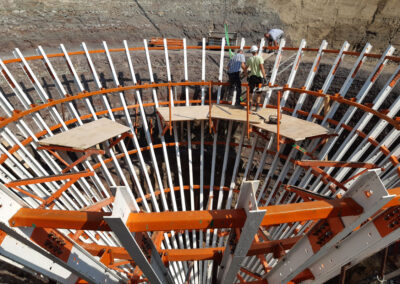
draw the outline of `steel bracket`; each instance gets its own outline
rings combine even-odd
[[[326,255],[331,248],[337,245],[357,227],[367,220],[393,198],[393,195],[389,195],[387,191],[375,170],[370,170],[364,175],[360,177],[346,193],[344,197],[351,198],[363,207],[363,213],[357,216],[350,216],[341,218],[344,225],[344,229],[334,236],[316,252],[314,254],[308,235],[303,237],[288,253],[285,258],[280,261],[264,278],[270,283],[287,283],[297,275],[317,261],[322,257]]]

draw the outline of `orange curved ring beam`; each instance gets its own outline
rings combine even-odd
[[[4,118],[0,121],[0,128],[4,127],[10,123],[19,120],[25,116],[39,111],[49,107],[58,105],[59,104],[103,94],[133,90],[162,87],[179,86],[215,86],[227,85],[228,83],[215,82],[211,81],[212,82],[180,82],[158,83],[128,86],[106,89],[90,92],[85,91],[72,96],[71,95],[61,99],[56,100],[52,100],[47,103],[39,105],[32,105],[32,108],[24,111],[15,110],[12,117]],[[366,112],[368,112],[386,121],[400,131],[400,122],[393,119],[369,107],[344,98],[338,95],[339,94],[332,95],[319,92],[296,88],[290,88],[284,87],[282,91],[290,91],[296,93],[307,93],[307,94],[319,97],[328,97],[334,101],[356,107]],[[247,86],[247,84],[242,84],[243,86]]]

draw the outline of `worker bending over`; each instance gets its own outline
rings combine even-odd
[[[282,30],[278,29],[272,29],[268,31],[270,32],[264,34],[265,39],[266,38],[269,47],[277,47],[279,44],[280,40],[283,36],[284,32]]]
[[[254,45],[253,45],[250,50],[252,54],[252,56],[251,57],[247,59],[245,68],[244,69],[244,73],[247,77],[248,71],[247,73],[248,69],[250,69],[250,73],[248,79],[249,86],[250,90],[250,92],[253,96],[255,88],[259,86],[259,84],[264,84],[266,81],[266,75],[264,67],[264,60],[261,56],[257,55],[258,47]],[[260,102],[260,93],[257,94],[256,103],[256,110],[258,110]]]
[[[242,48],[230,59],[230,60],[228,64],[228,74],[230,86],[230,92],[233,96],[233,90],[236,90],[236,101],[235,105],[240,106],[240,98],[242,89],[241,88],[241,82],[240,73],[241,69],[245,70],[246,66],[245,63],[245,59]]]

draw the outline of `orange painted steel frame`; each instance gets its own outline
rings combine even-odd
[[[94,172],[76,172],[78,173],[73,173],[58,175],[47,176],[35,178],[25,179],[15,181],[5,184],[6,187],[12,188],[20,192],[38,200],[42,202],[39,208],[43,208],[52,204],[54,201],[56,199],[73,184],[78,180],[85,177],[94,176]],[[57,181],[66,180],[68,179],[70,180],[66,183],[55,192],[50,195],[46,200],[39,197],[31,193],[26,191],[19,188],[19,186],[24,186],[34,184]]]
[[[284,185],[284,189],[288,191],[289,192],[293,192],[295,193],[305,201],[320,200],[326,200],[331,198],[328,198],[328,197],[320,195],[316,193],[296,186],[290,185]]]
[[[192,230],[201,230],[217,228],[239,228],[243,226],[246,218],[245,210],[239,209],[232,209],[230,210],[210,210],[181,212],[137,213],[131,213],[127,221],[126,225],[132,232],[153,231]],[[267,211],[261,225],[268,226],[300,221],[331,218],[331,217],[357,215],[361,214],[363,210],[356,202],[348,198],[337,200],[319,201],[291,204],[274,205],[260,208],[260,210],[266,209]],[[41,209],[21,208],[9,221],[10,225],[15,226],[32,226],[33,223],[37,227],[109,231],[110,229],[103,219],[104,215],[109,217],[110,213],[55,210],[50,211]]]
[[[358,174],[350,178],[345,182],[340,183],[327,174],[322,170],[318,168],[312,168],[315,169],[311,172],[315,175],[323,175],[322,181],[327,184],[327,180],[331,181],[337,186],[346,190],[348,189],[344,185],[346,182],[365,172],[365,171]],[[399,162],[397,158],[392,155],[390,159],[392,163],[395,166],[399,164]],[[389,155],[390,151],[383,146],[381,146],[380,149],[385,155]],[[10,155],[14,152],[19,149],[19,145],[15,145],[10,151]],[[30,142],[32,142],[32,138],[30,137],[21,142],[25,145]],[[47,133],[45,130],[40,132],[35,136],[38,138]],[[379,143],[372,139],[367,140],[376,147]],[[4,153],[0,159],[0,163],[3,163],[7,157]],[[28,195],[41,201],[43,200],[29,193],[24,191],[24,193]],[[128,152],[129,155],[133,154],[137,152],[137,150],[132,150]],[[298,114],[307,115],[308,113],[300,110]],[[317,115],[313,115],[316,119],[321,119],[324,117]],[[365,137],[365,134],[359,131],[357,132],[361,137]],[[336,126],[338,123],[333,120],[328,121]],[[120,154],[116,156],[118,159],[124,157],[124,154]],[[68,121],[67,120],[66,124],[74,123],[75,119]],[[50,128],[53,130],[62,126],[57,125]],[[346,129],[350,130],[352,128],[345,125],[341,125]],[[158,144],[153,146],[156,148],[160,148],[162,144]],[[280,158],[286,159],[288,158],[280,153]],[[141,150],[143,151],[149,149],[149,147],[142,147]],[[172,146],[176,144],[172,143],[167,143],[166,147],[167,146]],[[99,164],[93,166],[94,169],[96,169],[101,165]],[[103,162],[107,163],[111,161],[111,159],[107,159]],[[237,146],[237,143],[230,143],[231,146]],[[267,151],[271,154],[277,154],[273,151]],[[220,141],[216,144],[224,144],[225,142]],[[186,142],[182,142],[178,145],[185,145]],[[309,156],[313,158],[313,156],[309,153],[305,153]],[[285,108],[289,113],[292,109]],[[206,140],[205,145],[213,143],[211,142],[207,142]],[[193,144],[198,144],[198,141],[193,141]],[[249,147],[249,145],[245,145],[242,147]],[[294,159],[292,162],[295,163]],[[91,115],[86,115],[89,117]],[[400,176],[400,170],[399,173]]]
[[[246,218],[245,212],[241,209],[231,209],[229,210],[212,210],[176,212],[140,213],[131,213],[127,221],[127,226],[131,232],[156,231],[189,230],[201,230],[217,228],[239,228],[243,226]],[[265,207],[260,207],[260,210],[268,210],[260,226],[269,226],[293,222],[331,218],[341,216],[349,216],[362,214],[363,209],[355,202],[349,198],[314,201],[309,202],[290,204],[273,205]],[[32,226],[33,224],[37,227],[109,231],[110,229],[103,219],[104,216],[109,216],[111,213],[36,209],[26,208],[22,208],[9,220],[10,226]],[[389,194],[397,195],[382,208],[384,209],[400,205],[400,187],[388,190]]]
[[[28,61],[43,59],[43,56],[29,56],[24,59]],[[47,56],[48,58],[61,57],[65,57],[64,53],[48,54]],[[2,61],[6,64],[14,63],[23,61],[19,58]],[[343,54],[348,55],[354,56],[358,56],[361,54],[359,52],[349,51],[344,51]],[[396,62],[400,62],[400,57],[392,56],[386,56],[385,59],[390,60]],[[363,55],[366,57],[376,58],[380,58],[382,54],[375,54],[370,53]],[[303,48],[302,51],[307,52],[318,52],[318,48]],[[143,51],[146,49],[143,47],[133,47],[128,49],[130,51]],[[68,52],[68,55],[83,55],[86,53],[83,51],[78,51],[74,52]],[[335,54],[339,53],[339,50],[325,49],[323,53],[331,53]],[[123,52],[127,51],[123,48],[118,48],[114,49],[109,49],[110,52]],[[88,54],[105,53],[105,50],[90,50]],[[205,49],[210,50],[221,49],[221,46],[206,46]],[[299,49],[295,47],[283,47],[282,50],[296,51]],[[225,46],[224,49],[226,50],[233,49],[237,49],[242,48],[239,46]],[[197,49],[201,50],[203,46],[187,46],[186,49]],[[164,47],[148,47],[149,50],[163,50],[166,48]],[[167,49],[183,49],[183,47],[179,47],[175,46],[172,47],[168,46]],[[268,47],[264,46],[263,49],[277,49],[277,47]],[[243,49],[250,49],[250,46],[243,46]]]
[[[226,83],[202,82],[193,82],[173,83],[169,82],[169,83],[142,85],[138,85],[127,87],[119,87],[114,89],[104,90],[92,93],[84,92],[73,97],[72,96],[56,101],[52,101],[47,104],[36,106],[31,109],[24,112],[17,111],[14,116],[8,119],[4,119],[0,124],[0,127],[3,126],[17,119],[17,117],[21,117],[39,109],[43,109],[45,105],[56,104],[68,101],[72,98],[77,99],[81,97],[86,97],[90,94],[93,95],[115,91],[126,89],[144,88],[162,86],[168,86],[169,100],[168,104],[170,109],[170,120],[171,118],[171,98],[170,93],[172,85],[197,85],[201,86],[205,85],[209,85],[209,104],[211,109],[211,89],[213,85],[226,85]],[[394,121],[393,125],[397,128],[399,126],[399,122],[389,118],[384,115],[377,112],[368,107],[349,101],[349,104],[371,112],[384,119],[390,122],[389,119]],[[320,169],[313,167],[314,172],[323,176],[327,179],[333,182],[337,186],[345,190],[348,189],[343,184],[336,181]],[[288,88],[284,88],[284,90],[289,90],[295,92],[306,92],[312,95],[319,96],[330,96],[319,92],[313,92],[304,90],[304,88],[298,89]],[[248,136],[250,131],[249,124],[249,97],[247,103],[247,122],[248,130],[247,128]],[[339,94],[332,97],[340,101],[346,99],[340,99]],[[1,163],[8,157],[3,155],[0,161]],[[171,133],[173,124],[169,123],[170,134]],[[279,137],[277,140],[277,149],[279,152]],[[71,165],[62,171],[65,172],[70,169],[72,165]],[[211,124],[213,129],[215,129],[210,116]],[[24,191],[22,192],[32,197],[28,192]],[[278,131],[278,138],[279,136],[279,124],[277,125]],[[72,164],[74,165],[82,160],[81,159]],[[279,111],[280,106],[277,106],[277,113]],[[279,103],[279,94],[278,92],[278,105]],[[168,129],[165,126],[164,132]],[[278,119],[280,118],[278,114]],[[39,199],[40,201],[44,201]],[[400,168],[399,173],[400,175]]]
[[[335,181],[335,184],[342,188],[346,190],[346,188],[342,185],[345,183],[339,183],[330,176],[326,175],[324,179],[326,178],[331,181]],[[390,154],[390,152],[384,145],[380,146],[380,151],[386,156]],[[391,155],[390,160],[394,166],[398,166],[399,162],[396,156]],[[19,145],[15,144],[9,151],[10,155],[19,149]],[[26,145],[34,140],[30,136],[28,138],[22,141],[22,145]],[[379,146],[378,142],[372,138],[368,138],[368,142],[375,146]],[[48,132],[44,130],[35,135],[38,139],[39,138]],[[5,153],[0,158],[0,164],[4,162],[8,157]],[[367,135],[362,132],[357,130],[356,132],[360,137],[365,138]],[[315,168],[313,173],[317,175],[322,174],[326,174],[320,168],[316,173]],[[352,129],[351,127],[344,124],[340,125],[346,130],[351,131]],[[322,120],[324,117],[320,115],[313,114],[313,117],[317,119]],[[334,125],[338,125],[338,122],[328,118],[328,122]],[[308,112],[303,111],[299,110],[298,112],[300,115],[307,116]],[[50,130],[55,130],[61,127],[59,123],[58,125],[52,126]],[[73,119],[65,122],[67,124],[74,123],[77,119]],[[91,117],[91,114],[82,116],[82,119],[86,119]],[[133,154],[137,152],[137,150],[132,150],[128,152],[129,155]],[[294,110],[293,109],[287,108],[282,108],[286,111],[291,112]],[[96,113],[99,115],[106,113],[106,111],[100,111]],[[155,149],[161,147],[161,143],[157,145],[154,145]],[[124,157],[124,154],[119,154],[116,158],[120,158]],[[142,147],[141,150],[143,151],[149,149],[149,147]],[[98,164],[93,166],[94,169],[97,169],[100,165]],[[145,106],[154,106],[154,103],[149,103]],[[111,161],[111,159],[107,159],[103,162],[107,163]],[[138,107],[138,104],[133,106],[129,106],[127,108]],[[116,108],[112,110],[114,112],[119,110],[121,108]],[[309,156],[313,158],[313,156],[309,153],[305,153]],[[280,155],[281,158],[286,159],[286,156]],[[168,143],[167,146],[175,145],[172,143]],[[192,100],[193,103],[200,102],[196,100]],[[235,143],[231,143],[232,146],[238,146]],[[273,151],[269,151],[270,154],[276,154]],[[185,142],[181,142],[180,145],[185,145]],[[217,144],[224,144],[225,142],[220,142]],[[206,141],[205,144],[212,143]],[[349,180],[354,178],[357,176],[353,176]],[[176,103],[184,103],[180,101]],[[163,102],[159,104],[167,104]],[[244,145],[244,147],[248,147],[248,145]],[[194,141],[194,144],[199,143]],[[398,173],[400,174],[400,167]]]
[[[176,86],[204,86],[208,85],[227,86],[229,83],[213,82],[184,82],[168,83],[148,84],[128,86],[107,89],[91,92],[83,92],[57,100],[52,100],[47,103],[35,106],[28,110],[14,112],[13,116],[6,118],[0,118],[0,129],[12,122],[14,122],[23,117],[49,107],[59,104],[73,101],[77,99],[81,99],[103,94],[125,91],[129,90],[161,87]],[[310,91],[299,88],[291,88],[283,87],[283,91],[290,91],[294,93],[306,93],[313,96],[320,97],[330,97],[331,100],[358,108],[366,112],[368,112],[386,121],[400,131],[400,122],[387,116],[386,115],[367,106],[342,97],[338,94],[333,95],[325,94],[320,92]],[[144,106],[154,105],[154,103],[146,104]],[[247,88],[248,84],[241,84]],[[168,102],[164,103],[168,105]]]
[[[58,154],[54,155],[57,158],[62,162],[68,166],[62,170],[62,173],[66,173],[74,167],[88,158],[92,155],[98,154],[102,155],[106,152],[104,150],[96,149],[92,149],[92,148],[81,150],[68,147],[51,145],[47,146],[41,146],[36,149],[39,150],[48,150],[51,154],[53,149],[54,150],[70,152],[79,152],[85,154],[77,159],[77,160],[70,164],[66,163]]]
[[[310,90],[305,93],[316,96],[324,96],[327,98],[331,98],[341,103],[351,105],[363,110],[371,113],[378,117],[387,121],[397,129],[400,129],[400,121],[397,119],[391,119],[383,114],[376,111],[365,105],[358,104],[350,100],[346,100],[338,95],[332,96],[324,94],[318,93],[321,95],[313,94]],[[3,119],[4,124],[0,123],[0,127],[4,126],[11,122],[16,120],[24,115],[26,115],[38,110],[35,108],[45,108],[47,104],[38,106],[32,105],[32,109],[24,112],[16,110],[14,113],[14,116],[9,119]],[[385,208],[392,206],[399,205],[399,201],[400,189],[398,188],[396,189],[392,189],[390,193],[394,193],[398,196],[388,204]],[[60,100],[57,101],[57,103],[62,103],[64,102],[83,98],[88,96],[82,96],[79,94],[75,96],[70,96],[72,99],[60,102]],[[400,62],[400,58],[391,56],[387,56],[386,59],[398,62]],[[27,57],[26,60],[34,60],[44,58],[41,56],[34,56],[30,57]],[[7,64],[14,62],[20,62],[22,59],[12,59],[4,61]],[[378,58],[381,56],[377,54],[367,54],[364,56],[369,57]],[[53,54],[47,57],[61,57],[65,55],[61,53],[59,54]],[[72,52],[68,54],[72,55],[85,54],[82,50],[81,52]],[[93,50],[88,53],[98,53],[105,52],[104,50]],[[326,50],[323,52],[330,53],[338,53],[338,50]],[[391,84],[392,86],[400,77],[400,72],[395,78]],[[114,49],[110,52],[120,52],[125,51],[125,49]],[[344,52],[344,54],[355,55],[360,55],[356,52]],[[304,51],[311,51],[316,52],[318,49],[305,48]],[[398,161],[395,156],[394,158],[391,158],[392,163],[398,164]],[[385,153],[386,149],[384,147],[380,147],[381,152],[382,150],[387,156],[390,152]],[[160,50],[165,48],[164,47],[156,47],[148,49]],[[128,50],[144,50],[144,48],[131,48]],[[369,142],[375,146],[374,143],[377,143],[373,139],[369,139]],[[282,48],[285,50],[297,50],[297,48]],[[283,90],[288,90],[294,92],[298,92],[294,89],[287,88]],[[188,49],[199,49],[202,47],[188,47]],[[320,214],[319,210],[323,208],[308,210],[318,210],[317,218]],[[0,157],[0,162],[4,162],[4,156]],[[211,49],[216,48],[212,46],[208,46],[207,49]],[[305,212],[300,213],[308,216],[305,208]],[[311,274],[305,270],[304,275]],[[306,277],[306,275],[304,279],[312,277],[312,274]],[[358,131],[357,133],[362,137],[362,133]],[[308,202],[316,205],[316,201],[312,202]],[[260,283],[265,283],[265,281],[256,281]],[[170,49],[175,49],[178,47],[174,46]],[[170,90],[171,84],[167,86]],[[278,151],[279,149],[279,138],[278,140]],[[112,92],[109,89],[106,93]],[[214,83],[222,85],[224,83]],[[150,87],[154,87],[155,84],[151,84],[154,86],[147,86]],[[233,48],[231,47],[227,47],[224,49]],[[211,81],[210,86],[214,85]],[[29,141],[30,142],[28,137],[25,141]],[[300,91],[303,93],[306,91],[302,90]],[[171,102],[169,102],[169,106],[171,107]],[[331,123],[332,123],[332,120],[327,120]],[[55,211],[47,210],[49,212],[53,212]],[[211,105],[211,97],[209,102]],[[90,94],[91,96],[96,94]],[[279,112],[279,105],[278,107],[277,107]],[[170,133],[171,131],[171,125],[170,127]],[[271,209],[271,206],[267,208]],[[140,214],[139,212],[134,214]],[[83,213],[88,213],[86,212],[80,212]],[[156,214],[154,213],[148,213],[151,214]],[[317,115],[312,115],[315,117]],[[109,202],[110,200],[105,201]],[[177,48],[179,49],[182,47]],[[171,117],[171,110],[170,115]],[[248,132],[249,134],[249,127]]]
[[[309,160],[302,160],[300,161],[298,160],[294,162],[296,163],[294,164],[306,167],[344,167],[357,168],[374,169],[379,168],[377,165],[369,163],[355,162],[351,162],[333,161],[329,161]]]
[[[213,248],[181,249],[163,249],[157,248],[162,257],[163,261],[167,262],[176,261],[212,260],[213,259],[219,261],[226,247],[215,247]],[[298,236],[292,238],[254,243],[250,248],[247,255],[250,256],[261,254],[272,253],[279,247],[285,250],[290,249],[302,236]],[[131,258],[124,247],[117,247],[105,246],[94,244],[87,244],[82,242],[80,245],[84,248],[91,254],[95,256],[100,256],[103,251],[111,250],[115,259],[122,259],[131,260]]]

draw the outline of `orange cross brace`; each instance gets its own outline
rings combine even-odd
[[[72,173],[59,175],[55,175],[40,177],[24,179],[7,183],[5,186],[12,188],[26,195],[36,199],[43,203],[38,208],[43,208],[48,205],[49,205],[74,183],[80,178],[86,177],[94,175],[94,172],[79,172],[77,173]],[[68,179],[70,180],[48,198],[46,200],[39,197],[18,187],[23,186],[34,184],[64,180],[66,180]]]
[[[216,247],[214,248],[181,249],[158,249],[159,253],[162,254],[163,260],[167,262],[176,261],[210,260],[214,259],[218,260],[225,249],[225,247]],[[286,250],[290,249],[293,245],[301,239],[301,236],[265,242],[253,243],[249,250],[247,255],[250,256],[269,253],[274,251],[277,246],[279,246]],[[95,256],[100,256],[105,251],[111,250],[115,259],[132,260],[125,248],[121,247],[101,246],[103,245],[81,243],[80,245],[84,248],[91,254]]]
[[[77,160],[71,164],[67,165],[67,167],[61,171],[63,172],[61,173],[66,173],[78,164],[82,162],[92,155],[97,154],[103,155],[105,152],[104,150],[96,149],[88,148],[90,149],[77,149],[69,147],[66,147],[54,145],[49,145],[47,146],[41,146],[36,149],[39,150],[47,150],[49,151],[56,150],[60,151],[84,153],[84,155],[82,156]],[[65,164],[65,162],[63,159],[59,160]],[[58,158],[60,156],[58,155],[54,157]]]
[[[119,142],[127,137],[133,138],[133,134],[129,133],[130,132],[126,132],[122,134],[121,135],[121,136],[110,143],[109,148],[111,148],[119,143]]]

